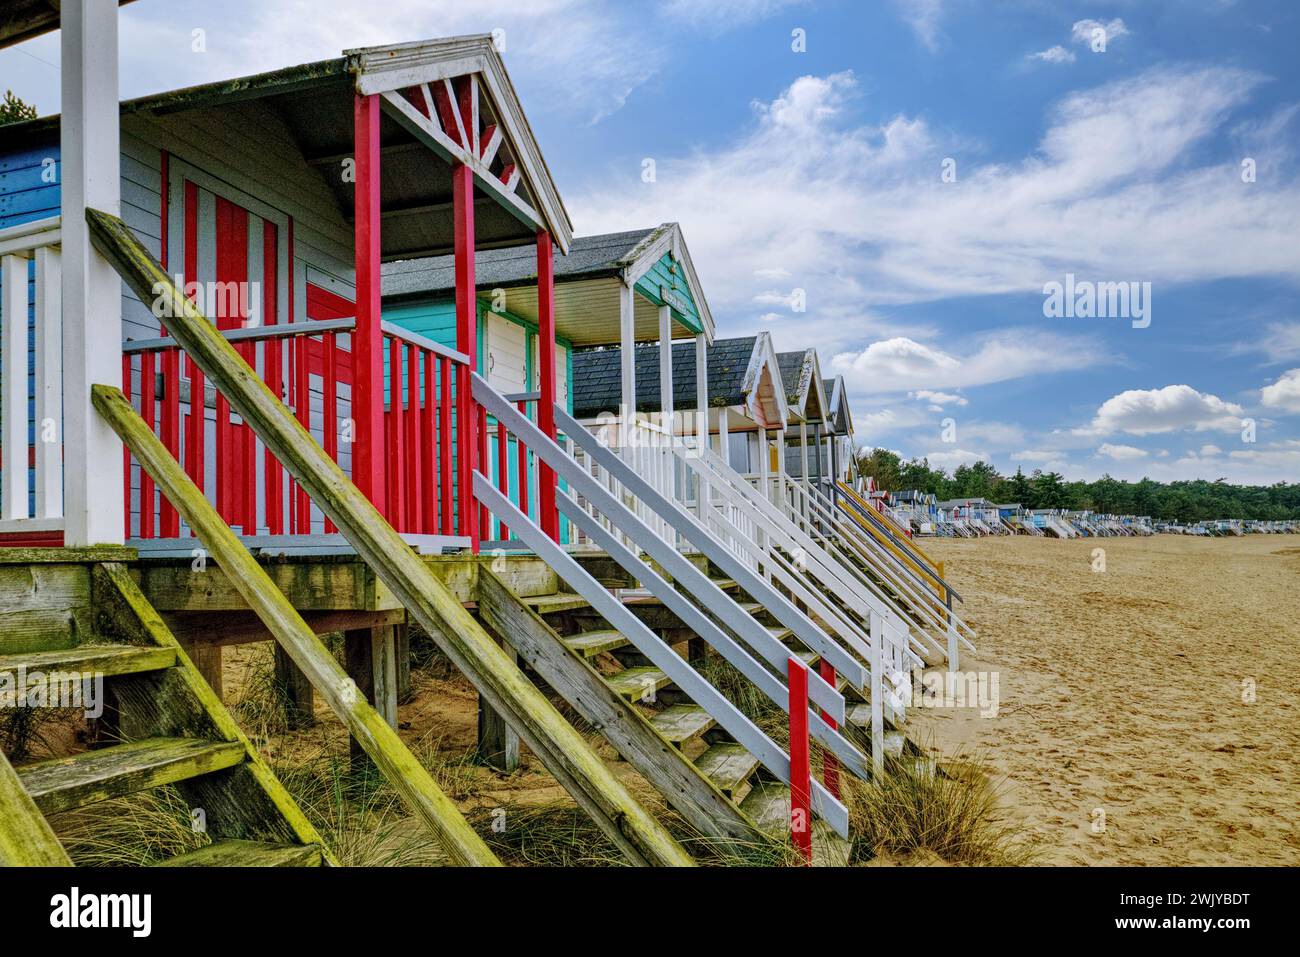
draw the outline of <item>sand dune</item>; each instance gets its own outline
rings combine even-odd
[[[1000,714],[984,719],[974,711],[913,710],[908,726],[947,753],[978,751],[1004,781],[1005,813],[1024,827],[1048,864],[1300,864],[1300,539],[1290,535],[1203,540],[1159,535],[1150,539],[1062,541],[1024,538],[926,542],[927,551],[948,563],[950,579],[965,600],[965,615],[980,632],[979,653],[963,662],[961,668],[999,671]],[[1093,548],[1105,549],[1105,572],[1093,571]]]

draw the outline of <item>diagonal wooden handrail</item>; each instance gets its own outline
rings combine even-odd
[[[0,867],[70,867],[71,861],[45,818],[36,806],[4,754],[0,752]]]
[[[474,684],[485,702],[500,714],[617,847],[634,863],[685,866],[695,863],[667,829],[641,806],[579,733],[567,721],[384,518],[201,312],[196,308],[119,217],[88,208],[86,215],[93,244],[143,301],[162,301],[169,331],[191,359],[214,382],[235,409],[456,666]],[[107,397],[116,390],[96,390]]]
[[[402,797],[408,808],[433,832],[454,862],[463,865],[499,865],[499,861],[375,708],[364,697],[355,684],[277,586],[120,391],[112,386],[92,386],[92,403],[196,533],[198,539],[275,638]]]

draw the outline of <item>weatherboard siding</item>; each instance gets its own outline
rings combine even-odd
[[[684,300],[683,304],[689,306],[689,312],[684,313],[677,308],[673,309],[674,317],[689,328],[693,332],[698,333],[702,331],[702,322],[697,305],[686,281],[682,266],[675,264],[670,254],[664,254],[635,285],[636,290],[644,297],[658,306],[665,304],[661,296],[661,287],[672,289]]]

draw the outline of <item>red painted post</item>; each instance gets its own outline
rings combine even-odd
[[[393,336],[389,341],[389,385],[387,390],[389,398],[389,435],[392,441],[386,451],[387,472],[391,479],[388,519],[397,531],[409,531],[406,521],[407,481],[408,475],[407,462],[410,451],[405,444],[405,417],[402,403],[403,393],[403,341]]]
[[[356,94],[354,106],[354,157],[355,161],[354,246],[356,281],[356,325],[352,338],[353,368],[352,411],[355,427],[352,461],[354,483],[386,517],[390,517],[385,495],[383,452],[384,443],[383,344],[381,325],[381,274],[380,112],[378,95]]]
[[[537,423],[542,432],[553,440],[556,436],[554,409],[556,394],[556,368],[554,286],[554,270],[552,242],[549,232],[542,230],[537,235],[538,304],[540,387]],[[559,542],[559,524],[556,503],[556,474],[550,467],[539,459],[538,488],[539,519],[543,532],[555,541]]]
[[[823,780],[827,789],[835,798],[840,798],[838,759],[828,751],[823,755]],[[836,686],[836,672],[834,666],[823,659],[819,664],[819,675],[832,687]],[[834,729],[838,726],[835,721],[825,710],[820,710],[821,717],[830,728]]]
[[[529,515],[529,474],[528,465],[529,457],[527,449],[521,437],[517,436],[515,440],[519,489],[519,500],[518,504],[521,512],[525,515]],[[526,402],[520,401],[517,405],[518,411],[527,418]]]
[[[504,497],[509,498],[509,475],[508,462],[509,440],[508,434],[504,424],[498,421],[496,425],[497,433],[496,439],[497,449],[497,485]],[[503,541],[508,539],[510,535],[508,527],[504,521],[498,518],[498,526],[497,539]]]
[[[477,429],[478,447],[477,464],[487,475],[490,470],[487,429],[487,417],[486,408],[477,405]],[[490,514],[485,504],[480,504],[478,510],[478,529],[480,541],[484,534],[490,534]]]
[[[152,433],[155,425],[155,371],[154,353],[150,351],[141,353],[141,397],[140,404],[142,417]],[[140,537],[146,539],[155,538],[154,511],[154,483],[148,473],[142,468],[140,474]]]
[[[472,398],[470,373],[476,370],[477,352],[474,218],[472,170],[463,164],[455,164],[452,171],[455,263],[455,301],[457,349],[468,357],[468,364],[457,371],[457,447],[459,479],[458,493],[460,534],[470,537],[473,552],[478,553],[480,540],[479,513],[472,491],[473,475],[477,468],[479,418]]]
[[[123,443],[123,476],[124,498],[124,539],[131,539],[131,454],[129,448]],[[130,405],[133,395],[131,357],[130,353],[124,353],[122,357],[122,375],[123,387]]]
[[[792,656],[788,661],[789,707],[789,753],[791,769],[791,831],[793,843],[807,863],[812,863],[811,827],[811,774],[808,717],[808,671],[802,661]]]
[[[440,526],[441,534],[449,536],[453,534],[452,522],[454,495],[452,472],[452,364],[450,359],[444,357],[439,360],[439,387],[440,391],[438,436],[439,444],[439,490]]]
[[[337,358],[338,350],[336,336],[332,333],[324,336],[322,341],[323,363],[322,389],[323,411],[323,427],[324,449],[333,461],[338,461],[338,422],[337,407],[338,385]],[[330,534],[338,530],[326,516],[324,527],[325,534]]]
[[[309,352],[311,345],[310,336],[295,336],[291,341],[293,353],[291,360],[294,376],[293,386],[296,415],[303,428],[310,433],[310,373]],[[294,534],[310,534],[310,500],[306,490],[295,482],[292,521]]]
[[[419,426],[420,413],[419,406],[419,369],[420,351],[412,344],[405,347],[407,372],[407,400],[406,419],[407,429],[405,439],[407,450],[407,532],[422,533],[422,504],[421,467],[424,450],[421,446]]]
[[[423,367],[423,405],[421,414],[420,439],[419,443],[422,453],[422,523],[420,529],[422,533],[433,534],[437,533],[437,486],[436,423],[434,414],[435,356],[431,351],[420,350]]]
[[[278,325],[278,227],[273,222],[263,222],[263,295],[262,314],[264,326]],[[274,535],[284,535],[283,490],[283,469],[270,449],[264,449],[265,514],[268,533]],[[283,399],[283,371],[281,342],[280,338],[270,338],[264,344],[265,382],[278,399]]]

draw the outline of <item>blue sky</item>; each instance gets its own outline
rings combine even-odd
[[[122,13],[123,94],[134,95],[336,55],[341,48],[503,28],[506,62],[580,234],[681,221],[722,336],[769,329],[780,350],[817,346],[825,372],[847,376],[860,440],[950,466],[984,456],[1005,471],[1051,467],[1071,477],[1225,478],[1241,482],[1300,481],[1300,188],[1296,180],[1300,125],[1300,3],[1262,0],[1009,0],[613,2],[590,0],[347,3],[318,0],[206,3],[139,0]],[[1129,318],[1045,317],[1044,286],[1069,275],[1086,282],[1150,285],[1150,324],[1137,329]],[[48,112],[57,110],[57,39],[48,37],[0,53],[0,82]],[[206,52],[192,53],[193,30],[205,30]],[[655,160],[654,182],[641,178],[645,159]],[[802,31],[807,51],[795,52],[794,31]]]

